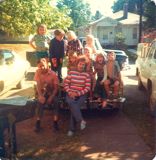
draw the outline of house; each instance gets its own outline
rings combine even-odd
[[[125,42],[124,43],[129,46],[133,46],[137,45],[139,37],[139,22],[140,16],[137,14],[131,13],[127,11],[127,7],[125,7],[123,11],[120,11],[112,14],[111,16],[107,17],[103,17],[95,21],[90,23],[86,26],[85,26],[78,28],[78,32],[77,33],[79,37],[86,36],[87,34],[91,34],[98,38],[99,38],[101,44],[104,45],[111,45],[115,44],[116,40],[115,41],[116,34],[120,33],[124,36],[125,40]]]

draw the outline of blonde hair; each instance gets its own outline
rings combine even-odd
[[[84,47],[84,52],[85,54],[85,49],[86,49],[90,52],[88,53],[92,53],[92,48],[90,47],[86,47],[88,46]]]
[[[88,40],[92,40],[93,43],[94,41],[94,36],[92,35],[87,35],[86,38],[86,42]]]
[[[77,37],[75,33],[75,32],[70,30],[70,32],[69,30],[66,34],[67,39],[70,40],[77,39]]]
[[[47,26],[44,24],[40,24],[39,26],[38,24],[37,30],[37,34],[39,34],[39,28],[45,28],[45,29],[47,33]]]

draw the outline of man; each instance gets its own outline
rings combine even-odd
[[[86,127],[86,123],[82,116],[80,108],[80,106],[82,106],[85,101],[86,97],[86,94],[90,91],[91,83],[90,75],[86,72],[85,71],[86,66],[86,62],[84,58],[79,58],[78,61],[77,67],[77,71],[70,71],[64,81],[64,87],[66,94],[67,92],[66,100],[69,106],[71,111],[71,115],[70,126],[68,133],[68,136],[72,136],[75,130],[75,124],[74,122],[80,123],[80,129],[82,130]]]
[[[43,59],[40,59],[37,66],[38,68],[35,74],[34,80],[35,80],[37,84],[36,83],[37,99],[37,118],[35,131],[38,132],[40,131],[41,127],[41,119],[43,115],[43,110],[45,105],[52,105],[53,103],[54,109],[53,126],[55,130],[58,130],[58,101],[57,97],[58,91],[58,79],[54,71],[51,71],[51,69],[49,69],[48,64],[45,58],[41,58]]]

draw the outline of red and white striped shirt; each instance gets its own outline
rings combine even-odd
[[[70,92],[75,92],[80,96],[85,94],[90,91],[91,85],[91,81],[90,76],[89,74],[85,72],[71,71],[70,71],[64,81],[64,88],[67,93]]]

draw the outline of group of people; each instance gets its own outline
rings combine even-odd
[[[76,129],[76,124],[79,123],[80,129],[83,130],[86,126],[86,122],[83,117],[80,108],[85,101],[87,96],[93,99],[93,95],[100,101],[102,102],[101,107],[104,108],[107,104],[107,100],[110,96],[110,85],[114,85],[114,97],[118,96],[119,85],[123,83],[122,82],[120,71],[120,68],[118,64],[115,60],[115,53],[111,52],[107,54],[107,58],[101,53],[97,53],[96,48],[94,42],[94,38],[91,34],[86,36],[86,43],[84,47],[73,31],[69,31],[66,33],[60,29],[55,29],[54,34],[55,38],[51,39],[46,35],[47,28],[43,24],[38,27],[36,35],[30,40],[30,44],[36,51],[36,56],[38,60],[37,66],[38,68],[36,71],[34,79],[36,82],[37,97],[38,101],[37,110],[37,120],[35,126],[35,131],[39,132],[41,128],[41,120],[43,113],[44,105],[53,105],[54,110],[53,125],[54,130],[58,131],[59,129],[58,123],[59,107],[59,103],[58,99],[59,95],[59,84],[62,83],[63,85],[63,89],[66,94],[66,102],[67,102],[71,112],[70,124],[68,134],[69,136],[73,135]],[[67,69],[68,67],[67,75],[63,81],[62,75],[62,71],[63,59],[66,55],[68,59]]]

